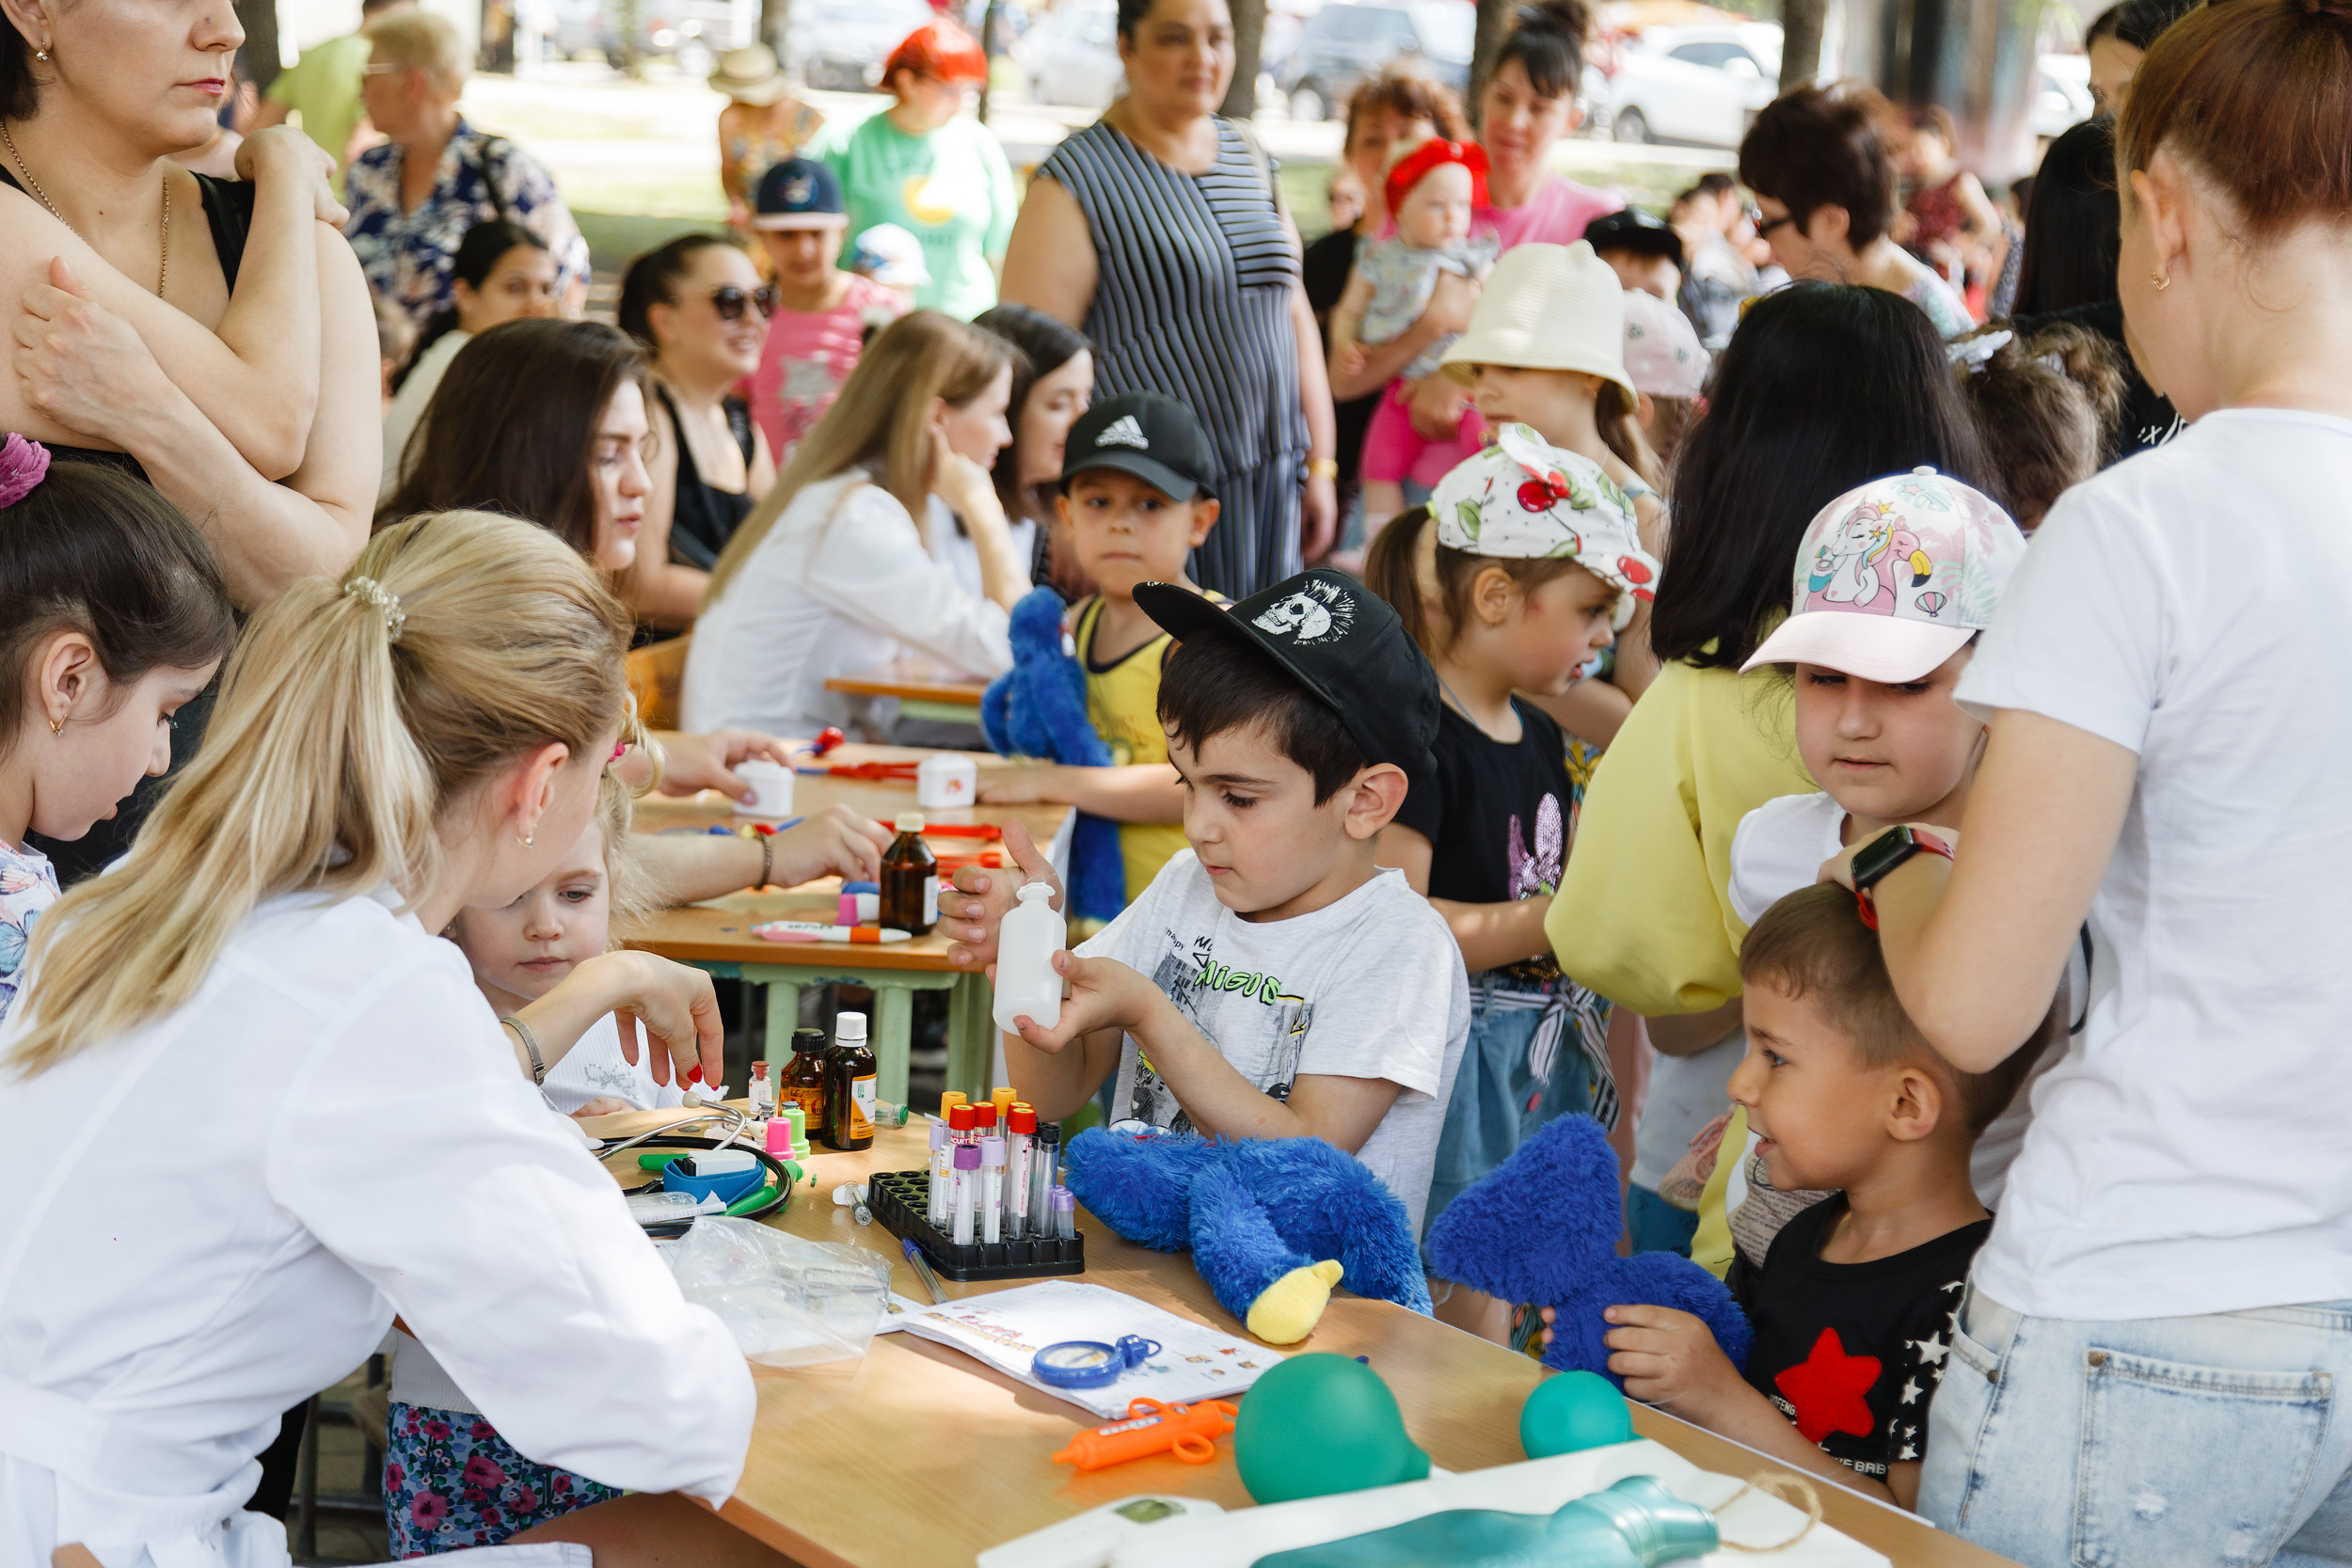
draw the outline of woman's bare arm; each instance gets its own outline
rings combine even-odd
[[[693,625],[709,575],[694,568],[673,563],[669,540],[674,523],[681,436],[660,399],[649,399],[647,410],[653,434],[646,467],[650,489],[637,539],[635,560],[623,580],[622,596],[638,619],[656,626],[683,628]]]
[[[1082,329],[1100,280],[1099,265],[1089,227],[1074,198],[1054,180],[1032,180],[1009,238],[1002,268],[999,301],[1039,309],[1075,329]]]

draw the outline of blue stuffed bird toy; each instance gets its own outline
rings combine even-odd
[[[1743,1367],[1753,1342],[1752,1327],[1723,1283],[1692,1260],[1665,1251],[1619,1257],[1614,1249],[1624,1226],[1617,1158],[1599,1124],[1581,1116],[1561,1116],[1546,1125],[1493,1171],[1454,1199],[1429,1229],[1428,1249],[1434,1273],[1508,1302],[1557,1307],[1553,1342],[1541,1359],[1548,1368],[1598,1372],[1622,1389],[1624,1381],[1610,1370],[1603,1310],[1613,1305],[1649,1305],[1687,1311],[1703,1320],[1728,1359]]]
[[[1406,1207],[1359,1160],[1319,1138],[1227,1140],[1157,1132],[1107,1132],[1098,1128],[1080,1132],[1064,1152],[1065,1181],[1083,1207],[1120,1235],[1159,1251],[1192,1251],[1197,1269],[1223,1307],[1269,1344],[1295,1343],[1311,1332],[1337,1283],[1360,1296],[1390,1301],[1424,1314],[1431,1310],[1426,1283]]]
[[[1015,605],[1009,623],[1014,667],[990,684],[981,701],[981,726],[990,747],[1002,755],[1036,758],[1071,766],[1107,767],[1114,759],[1089,719],[1084,672],[1065,647],[1062,628],[1066,603],[1049,587],[1038,587]],[[1125,875],[1116,822],[1081,813],[1073,831],[1068,912],[1083,918],[1109,920],[1126,905]]]

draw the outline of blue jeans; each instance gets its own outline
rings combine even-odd
[[[1971,1288],[1963,1299],[1942,1383],[1933,1402],[1918,1512],[1932,1523],[2030,1568],[2303,1568],[2352,1562],[2352,1301],[2165,1319],[2083,1323],[2024,1317]]]
[[[1665,1251],[1688,1258],[1699,1217],[1694,1212],[1681,1210],[1670,1204],[1652,1190],[1630,1184],[1627,1191],[1625,1213],[1629,1243],[1632,1252]]]

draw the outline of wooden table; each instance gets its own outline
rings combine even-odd
[[[986,1098],[996,1040],[990,1014],[993,993],[985,976],[949,967],[949,942],[938,931],[894,945],[770,942],[752,934],[753,924],[776,918],[833,922],[836,911],[839,879],[827,879],[787,890],[749,891],[660,912],[620,931],[626,944],[765,988],[764,1052],[775,1074],[788,1056],[803,987],[837,981],[866,987],[876,993],[871,1031],[878,1061],[878,1098],[898,1104],[906,1100],[913,992],[919,990],[949,991],[948,1085],[977,1099]],[[796,776],[793,811],[804,815],[838,802],[882,821],[915,808],[913,781],[870,781],[806,774]],[[929,821],[1001,823],[1018,818],[1048,854],[1066,862],[1066,838],[1075,813],[1066,805],[962,807],[923,813]],[[685,801],[648,797],[637,804],[637,826],[645,832],[745,823],[722,796],[707,793]],[[837,748],[825,761],[915,761],[930,753],[918,749],[851,744]],[[1005,759],[976,755],[980,768],[1009,766]]]
[[[1195,1466],[1159,1456],[1084,1476],[1049,1460],[1078,1431],[1099,1423],[1079,1409],[998,1375],[961,1353],[903,1334],[880,1337],[861,1362],[788,1371],[754,1368],[760,1402],[746,1468],[723,1517],[812,1568],[961,1568],[982,1550],[1128,1495],[1156,1492],[1208,1498],[1231,1510],[1250,1505],[1225,1441],[1215,1463]],[[1397,1395],[1411,1436],[1440,1467],[1462,1472],[1523,1460],[1516,1431],[1519,1405],[1544,1372],[1530,1359],[1396,1307],[1341,1294],[1333,1299],[1313,1336],[1292,1349],[1365,1356]],[[926,1292],[882,1226],[862,1227],[829,1200],[833,1187],[876,1171],[921,1167],[928,1127],[922,1120],[878,1132],[873,1148],[851,1154],[819,1150],[807,1164],[810,1180],[773,1222],[800,1237],[861,1245],[892,1258],[898,1291],[920,1302]],[[1247,1332],[1217,1307],[1186,1256],[1158,1254],[1120,1240],[1081,1211],[1089,1267],[1084,1277],[1232,1334]],[[2007,1560],[1942,1534],[1915,1519],[1824,1482],[1820,1486],[1828,1523],[1905,1568],[2001,1568]],[[1634,1405],[1635,1428],[1707,1469],[1743,1478],[1784,1466],[1667,1416]],[[951,1298],[1006,1287],[946,1283]],[[612,1125],[650,1125],[658,1112]]]
[[[834,676],[824,682],[827,690],[854,695],[897,698],[902,717],[948,722],[977,723],[977,711],[988,682],[922,657],[902,657],[888,663]]]

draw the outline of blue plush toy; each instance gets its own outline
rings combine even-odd
[[[1599,1372],[1622,1389],[1622,1379],[1609,1371],[1603,1309],[1613,1305],[1655,1305],[1688,1311],[1704,1321],[1733,1365],[1743,1366],[1753,1343],[1752,1328],[1724,1285],[1697,1264],[1669,1252],[1647,1252],[1621,1259],[1614,1250],[1624,1226],[1617,1160],[1600,1125],[1585,1117],[1561,1116],[1549,1123],[1490,1174],[1457,1196],[1429,1229],[1428,1250],[1434,1273],[1508,1302],[1557,1307],[1553,1341],[1542,1359],[1549,1368]]]
[[[1321,1139],[1223,1140],[1177,1133],[1109,1132],[1091,1128],[1071,1142],[1064,1155],[1066,1182],[1084,1208],[1121,1236],[1159,1251],[1192,1250],[1197,1268],[1220,1303],[1260,1338],[1278,1345],[1298,1342],[1311,1331],[1337,1283],[1360,1296],[1391,1301],[1426,1314],[1431,1302],[1407,1213],[1402,1202],[1359,1161]]]
[[[1009,635],[1015,666],[989,685],[980,705],[981,726],[989,745],[1001,755],[1032,757],[1072,766],[1108,767],[1114,759],[1089,719],[1084,673],[1077,660],[1064,650],[1062,624],[1066,604],[1050,587],[1038,587],[1017,603],[1010,613]],[[1116,822],[1081,813],[1075,822],[1067,913],[1105,921],[1116,916],[1126,904],[1125,876]]]

